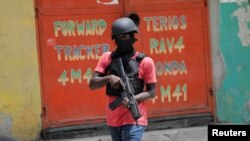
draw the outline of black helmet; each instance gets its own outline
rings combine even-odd
[[[113,40],[115,36],[118,35],[126,33],[133,32],[138,33],[138,29],[134,22],[129,18],[125,17],[121,18],[120,18],[114,21],[112,25],[112,38]]]

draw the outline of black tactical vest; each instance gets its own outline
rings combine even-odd
[[[143,79],[138,78],[139,74],[138,64],[146,57],[146,55],[142,53],[139,53],[134,60],[134,58],[132,58],[132,55],[128,57],[123,57],[122,59],[123,65],[126,75],[129,79],[131,84],[134,89],[135,93],[135,95],[138,94],[143,91],[144,87],[144,83]],[[112,52],[111,56],[112,60],[106,70],[106,74],[109,75],[111,74],[121,77],[120,75],[118,65],[116,60],[115,62],[116,57],[115,52]],[[108,83],[106,87],[106,94],[110,96],[121,96],[121,94],[123,90],[121,89],[116,89],[112,88],[110,84]]]

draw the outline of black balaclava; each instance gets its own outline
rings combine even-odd
[[[130,34],[129,33],[130,37],[130,38],[123,40],[124,39],[115,38],[115,42],[117,46],[117,49],[116,49],[119,54],[127,54],[132,52],[133,50],[134,52],[133,43],[135,42],[134,37]]]

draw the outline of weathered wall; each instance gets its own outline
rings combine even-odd
[[[33,0],[0,0],[0,19],[1,23],[0,30],[0,65],[1,63],[0,72],[0,136],[10,136],[20,140],[26,140],[24,141],[34,140],[39,134],[41,128],[40,109],[40,93],[37,50],[36,46],[35,23],[34,5]]]
[[[217,4],[219,9],[218,20],[217,20],[216,16],[212,15],[212,10],[210,12],[211,17],[212,45],[212,52],[213,76],[216,99],[217,111],[217,117],[220,122],[239,123],[250,123],[250,89],[249,85],[250,81],[250,64],[249,60],[250,50],[250,5],[249,1],[245,0],[221,0],[217,2],[209,2],[213,5]],[[215,37],[219,34],[219,38]],[[214,5],[212,9],[215,8]]]

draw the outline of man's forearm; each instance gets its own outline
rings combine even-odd
[[[154,98],[156,94],[156,89],[155,91],[156,84],[154,83],[148,83],[150,84],[146,84],[146,91],[144,92],[138,93],[140,94],[135,95],[135,99],[138,101],[141,101],[149,99]]]
[[[155,97],[155,92],[151,92],[145,91],[147,92],[142,92],[136,95],[135,94],[135,98],[137,101],[141,101],[153,98]]]
[[[89,86],[92,90],[104,87],[105,85],[106,87],[106,85],[110,80],[109,75],[101,77],[95,77],[90,80]]]

